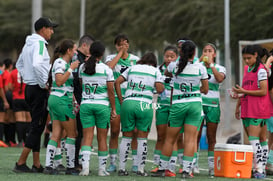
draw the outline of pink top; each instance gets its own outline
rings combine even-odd
[[[270,118],[271,112],[270,110],[271,106],[271,102],[269,94],[267,89],[267,94],[264,96],[255,96],[245,95],[245,96],[241,98],[241,119],[248,118],[262,119],[266,119]],[[257,90],[259,89],[258,84],[258,73],[260,69],[265,69],[264,65],[262,64],[261,63],[257,70],[254,74],[251,70],[251,72],[248,72],[248,66],[245,66],[244,69],[243,85],[242,87],[247,90]],[[267,75],[265,72],[266,75],[263,75],[264,79],[261,80],[267,80]]]

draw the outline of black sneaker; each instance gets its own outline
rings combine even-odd
[[[66,171],[66,167],[65,169],[64,165],[61,164],[57,166],[56,169],[57,171],[61,172],[65,172]]]
[[[39,168],[34,165],[33,164],[31,171],[33,173],[43,173],[44,168],[41,164]]]
[[[150,175],[145,171],[143,172],[140,171],[137,171],[136,174],[137,176],[141,176],[146,177]]]
[[[26,164],[18,165],[16,161],[16,164],[13,170],[14,172],[19,173],[30,173],[31,171],[31,170]]]
[[[153,177],[165,177],[165,170],[158,170],[150,175]]]
[[[77,169],[73,168],[67,168],[65,172],[66,175],[79,175],[79,171]]]
[[[118,176],[128,176],[129,175],[128,171],[124,170],[119,170],[118,172]]]
[[[181,178],[186,179],[186,178],[189,179],[194,178],[192,177],[194,176],[189,173],[185,171],[183,171],[181,177]]]
[[[55,169],[51,167],[45,167],[43,171],[44,174],[53,175],[57,175],[58,173],[59,172]]]

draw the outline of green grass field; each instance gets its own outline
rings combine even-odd
[[[85,177],[81,176],[52,175],[24,173],[19,174],[12,171],[13,168],[20,155],[22,148],[0,148],[0,181],[12,180],[25,181],[52,181],[50,180],[59,181],[70,181],[75,180],[88,181],[92,180],[93,181],[97,180],[102,181],[148,181],[152,180],[164,181],[181,181],[180,174],[177,174],[177,178],[162,178],[144,177],[140,177],[133,174],[129,176],[125,177],[119,177],[116,172],[112,174],[108,177],[101,177],[97,176],[98,168],[97,149],[96,142],[94,142],[95,153],[94,151],[91,157],[90,166],[91,174]],[[210,178],[208,177],[207,160],[207,151],[200,151],[199,165],[201,170],[199,175],[195,174],[194,180],[200,180],[204,181],[209,180],[215,180],[213,181],[219,180],[223,181],[228,180],[236,180],[231,178],[224,178],[218,177]],[[148,159],[146,165],[146,171],[150,170],[152,166],[153,153],[155,142],[150,140],[148,143]],[[41,162],[44,166],[45,158],[45,153],[46,149],[42,147],[41,152]],[[32,163],[32,156],[30,156],[28,160],[28,166],[31,167]],[[130,170],[132,162],[130,158],[127,164],[128,170]],[[265,180],[273,180],[273,176],[268,176]],[[247,179],[235,179],[238,180],[249,180]],[[65,166],[65,159],[62,160]]]

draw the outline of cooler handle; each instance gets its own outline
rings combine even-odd
[[[236,154],[237,156],[237,152],[236,151],[234,152],[235,156],[234,160],[237,162],[240,162],[241,163],[246,161],[246,152],[244,152],[244,156],[243,160],[237,159]]]

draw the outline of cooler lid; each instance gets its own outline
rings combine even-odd
[[[216,142],[214,151],[236,151],[249,152],[253,152],[253,149],[252,145],[248,145],[236,144],[227,144],[221,143],[217,143]]]

